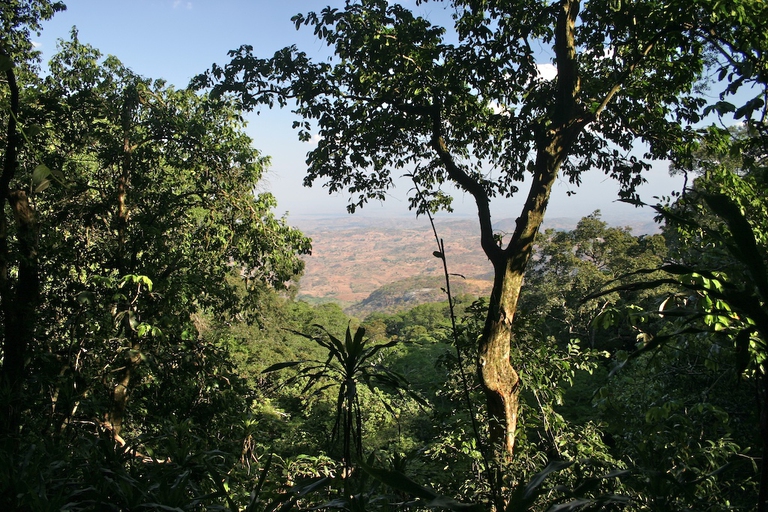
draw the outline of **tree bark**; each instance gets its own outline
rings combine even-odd
[[[19,249],[18,275],[15,292],[11,301],[3,297],[3,308],[5,323],[5,335],[3,341],[3,363],[0,381],[8,394],[8,401],[3,419],[0,423],[0,435],[14,435],[19,429],[21,412],[24,402],[22,397],[25,368],[28,348],[34,339],[36,310],[38,303],[40,289],[37,253],[37,225],[34,212],[24,191],[17,190],[10,193],[8,198],[16,224]]]
[[[489,430],[491,446],[495,447],[499,455],[505,453],[508,459],[513,458],[519,407],[520,379],[510,360],[510,351],[512,339],[512,325],[523,283],[526,268],[532,254],[536,235],[543,221],[553,184],[571,145],[585,123],[570,122],[549,132],[537,153],[533,179],[527,200],[517,221],[515,231],[508,246],[502,250],[494,241],[488,197],[478,183],[473,181],[456,166],[441,138],[437,136],[433,141],[433,146],[441,157],[451,176],[476,198],[481,229],[481,243],[486,254],[494,266],[494,281],[484,330],[478,345],[478,372],[486,395],[490,420]]]
[[[34,211],[24,191],[19,190],[11,191],[10,184],[14,177],[18,166],[18,153],[21,142],[17,128],[17,120],[20,112],[19,91],[13,66],[5,72],[10,94],[10,113],[7,127],[6,144],[2,172],[0,176],[0,306],[4,327],[2,343],[3,363],[0,369],[0,387],[6,398],[0,418],[0,438],[6,438],[18,432],[23,402],[22,395],[25,364],[28,347],[34,338],[35,318],[40,289],[37,255],[37,225]],[[10,206],[16,227],[18,246],[18,272],[14,289],[10,275],[11,258],[8,243],[8,220],[5,209],[6,203]],[[0,55],[7,56],[1,49]]]
[[[140,346],[137,342],[134,342],[123,368],[119,373],[118,381],[114,386],[112,390],[112,402],[110,410],[107,417],[107,422],[112,434],[116,439],[120,437],[129,399],[129,393],[131,381],[136,367],[141,363]]]
[[[503,449],[508,458],[513,458],[517,423],[519,416],[519,395],[521,388],[520,378],[510,360],[510,350],[512,339],[512,325],[523,284],[525,271],[533,252],[535,238],[544,218],[552,187],[566,153],[567,146],[565,138],[568,132],[564,130],[560,133],[555,133],[553,139],[538,152],[534,177],[528,196],[510,243],[501,253],[495,252],[488,254],[494,266],[494,283],[484,330],[478,346],[478,369],[487,399],[490,418],[490,445]]]
[[[580,87],[580,83],[576,58],[575,23],[580,6],[579,0],[563,0],[558,11],[555,42],[558,72],[557,90],[550,126],[540,125],[533,179],[526,202],[516,223],[516,228],[508,246],[502,250],[494,243],[487,196],[473,193],[477,202],[483,248],[494,266],[494,283],[490,299],[489,310],[483,333],[478,346],[478,370],[486,396],[490,421],[489,430],[491,446],[495,447],[497,458],[504,455],[510,460],[514,455],[516,431],[519,415],[519,395],[522,387],[520,378],[510,359],[512,336],[512,326],[528,262],[532,256],[535,238],[542,224],[555,179],[574,142],[588,122],[577,108],[576,100]]]

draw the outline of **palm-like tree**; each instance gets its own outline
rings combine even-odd
[[[397,340],[376,344],[365,339],[365,329],[361,327],[353,333],[348,325],[344,340],[338,339],[321,326],[316,326],[322,330],[322,336],[313,336],[293,331],[299,335],[313,341],[328,351],[328,357],[324,360],[313,360],[293,361],[278,363],[265,369],[264,373],[270,372],[290,367],[300,367],[297,375],[287,380],[287,384],[303,379],[307,381],[303,393],[314,388],[316,393],[337,385],[336,418],[331,441],[335,441],[341,431],[343,438],[343,462],[345,466],[345,475],[349,474],[352,468],[352,444],[358,457],[362,456],[362,418],[358,388],[358,384],[363,383],[372,391],[376,388],[385,388],[400,395],[408,395],[422,405],[426,405],[425,400],[410,390],[406,379],[401,375],[377,363],[374,358],[381,350],[396,345]],[[395,413],[385,400],[384,405],[391,414]]]

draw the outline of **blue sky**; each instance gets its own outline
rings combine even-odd
[[[310,55],[321,56],[325,53],[324,45],[316,40],[309,29],[296,30],[290,19],[295,13],[320,10],[326,5],[343,5],[343,0],[65,0],[67,9],[45,24],[42,36],[35,39],[47,60],[54,53],[57,38],[68,38],[72,27],[77,26],[80,40],[118,58],[135,72],[148,78],[162,78],[179,87],[185,86],[191,78],[215,63],[227,63],[226,52],[243,44],[252,44],[257,54],[268,56],[284,46],[295,44]],[[308,216],[332,216],[345,214],[347,197],[343,195],[330,196],[318,183],[312,190],[301,186],[305,168],[304,159],[309,146],[298,141],[291,125],[293,118],[288,111],[275,110],[249,116],[248,131],[258,149],[272,158],[272,165],[261,188],[274,193],[278,201],[277,214],[288,213],[293,224]],[[566,182],[556,184],[548,213],[549,217],[581,217],[601,208],[605,220],[623,221],[640,217],[651,219],[652,213],[614,202],[617,187],[611,180],[598,173],[588,173],[582,187],[575,189]],[[357,216],[413,216],[407,209],[408,181],[402,181],[383,204],[370,203]],[[669,178],[665,163],[660,163],[648,176],[649,183],[640,190],[646,201],[680,188],[680,180]],[[494,220],[516,217],[524,196],[522,192],[519,198],[501,201],[493,205]],[[417,9],[434,23],[448,23],[451,15],[439,2],[431,2]],[[470,197],[458,195],[455,202],[456,215],[475,215],[474,205]],[[576,190],[578,194],[568,197],[566,192]],[[414,0],[405,0],[403,4],[415,4]]]

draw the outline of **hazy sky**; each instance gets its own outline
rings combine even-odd
[[[57,39],[67,39],[72,26],[77,26],[81,42],[93,45],[103,53],[114,55],[135,72],[148,78],[161,78],[178,87],[184,87],[193,76],[204,71],[213,63],[228,63],[226,52],[243,44],[252,45],[259,56],[269,56],[282,47],[294,44],[311,56],[322,56],[325,52],[323,44],[314,38],[311,30],[305,27],[297,31],[290,19],[295,13],[321,10],[325,5],[344,5],[342,0],[64,0],[68,8],[45,24],[42,36],[36,39],[46,59],[54,53]],[[278,201],[277,214],[288,212],[291,219],[312,216],[343,215],[348,198],[343,195],[330,196],[318,183],[312,190],[302,186],[308,144],[299,142],[291,125],[293,117],[288,111],[275,110],[249,116],[248,131],[258,149],[272,158],[272,164],[263,187],[274,193]],[[653,217],[651,211],[639,212],[633,207],[615,202],[617,186],[601,173],[588,173],[582,186],[576,189],[564,181],[556,184],[548,212],[549,217],[581,217],[601,208],[605,220]],[[369,204],[359,213],[366,216],[412,216],[407,209],[408,181],[402,181],[386,202]],[[660,163],[648,176],[649,184],[639,190],[645,200],[651,201],[653,196],[666,195],[680,188],[680,180],[669,178],[666,164]],[[519,198],[493,203],[494,220],[516,217],[524,196],[522,192]],[[436,24],[450,23],[450,14],[439,2],[431,2],[418,8],[420,13]],[[454,204],[458,215],[474,215],[474,204],[470,196],[458,196]],[[407,0],[401,3],[413,6],[414,0]],[[575,190],[577,194],[567,197],[566,192]]]

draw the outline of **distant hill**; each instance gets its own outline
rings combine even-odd
[[[443,301],[447,300],[444,275],[420,275],[387,284],[375,290],[367,298],[344,309],[347,313],[354,316],[363,317],[372,312],[380,312],[393,313],[408,310],[419,304]],[[490,294],[492,279],[464,279],[458,276],[451,276],[451,292],[454,297],[467,294],[477,297]]]
[[[299,226],[313,241],[313,255],[305,257],[306,269],[300,283],[299,298],[313,302],[332,301],[339,303],[352,314],[359,315],[373,311],[393,311],[426,302],[444,300],[445,296],[441,289],[444,285],[443,270],[441,260],[433,256],[437,243],[427,218],[375,218],[350,216],[322,219],[301,219]],[[476,220],[463,218],[445,220],[438,218],[436,222],[438,233],[445,245],[449,272],[463,276],[451,280],[455,293],[486,294],[491,290],[492,268],[480,247],[479,232]],[[546,221],[544,228],[571,229],[577,225],[578,219],[553,218]],[[635,221],[635,226],[631,223],[611,222],[612,225],[630,226],[636,234],[653,232],[657,229],[654,224]],[[503,219],[494,226],[499,233],[510,233],[514,228],[514,219]]]

